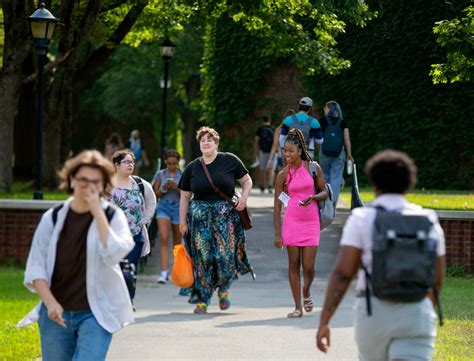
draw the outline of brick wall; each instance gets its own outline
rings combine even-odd
[[[22,263],[26,261],[33,234],[43,212],[47,209],[57,204],[59,202],[31,201],[8,201],[0,200],[0,265],[4,263],[13,261],[17,263]],[[443,227],[446,239],[447,265],[456,264],[464,267],[467,272],[474,273],[474,212],[450,212],[440,211],[439,214],[441,226]]]
[[[0,264],[6,261],[14,261],[18,263],[26,261],[26,259],[34,232],[37,225],[44,210],[20,210],[0,209]]]
[[[453,264],[464,266],[465,270],[470,273],[474,273],[474,219],[469,220],[465,219],[441,219],[440,221],[441,225],[445,232],[446,242],[446,256],[448,265]]]

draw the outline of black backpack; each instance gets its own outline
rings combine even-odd
[[[409,215],[393,211],[388,211],[380,207],[376,207],[376,215],[373,227],[372,270],[370,275],[364,266],[367,287],[366,291],[368,311],[371,315],[369,282],[375,297],[385,300],[396,302],[418,302],[427,296],[430,289],[434,291],[441,323],[443,322],[435,285],[436,263],[437,256],[436,251],[437,239],[433,238],[432,223],[426,215]]]
[[[259,141],[260,148],[262,152],[269,153],[271,150],[273,144],[273,140],[274,132],[273,127],[265,125],[267,126],[262,126],[260,134]]]
[[[137,183],[138,186],[143,197],[145,196],[144,184],[143,183],[142,178],[138,176],[134,176],[132,175],[133,180]]]

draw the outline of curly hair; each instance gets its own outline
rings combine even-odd
[[[207,135],[214,140],[216,144],[219,144],[219,141],[220,137],[218,132],[214,129],[210,127],[204,126],[197,130],[196,137],[197,141],[200,142],[200,141],[203,136]]]
[[[382,193],[395,193],[404,194],[415,186],[417,179],[417,168],[414,162],[406,153],[388,149],[377,153],[368,160],[365,166],[364,170],[372,184],[379,188]]]
[[[131,156],[132,160],[135,161],[135,157],[133,152],[129,149],[121,149],[123,150],[119,150],[113,153],[112,158],[113,165],[118,164],[128,155]]]
[[[115,172],[114,165],[97,150],[84,150],[76,156],[66,161],[58,174],[60,181],[59,188],[67,193],[72,194],[73,190],[71,187],[71,178],[73,178],[82,167],[88,167],[96,169],[100,171],[103,177],[103,194],[108,197],[113,187],[111,180]]]
[[[309,154],[304,137],[304,136],[301,130],[296,128],[292,128],[288,133],[287,137],[286,138],[285,143],[290,143],[296,145],[302,150],[301,159],[307,161],[312,161],[312,157]]]

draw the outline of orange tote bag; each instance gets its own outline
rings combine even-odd
[[[174,258],[174,262],[172,270],[171,279],[173,283],[177,286],[182,288],[186,288],[192,286],[194,282],[194,277],[193,264],[191,259],[187,253],[183,245],[179,243],[179,245],[174,246],[173,250]]]

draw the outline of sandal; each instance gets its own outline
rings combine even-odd
[[[222,310],[226,310],[230,308],[231,304],[229,294],[226,290],[225,292],[218,291],[219,305],[220,309]]]
[[[303,316],[303,312],[299,310],[296,309],[294,310],[286,316],[288,317],[286,318],[301,318]]]
[[[311,295],[308,297],[303,299],[304,309],[306,313],[312,312],[312,311],[314,307],[314,302]]]
[[[198,302],[195,309],[194,310],[194,314],[206,314],[207,312],[207,304],[203,302]]]

